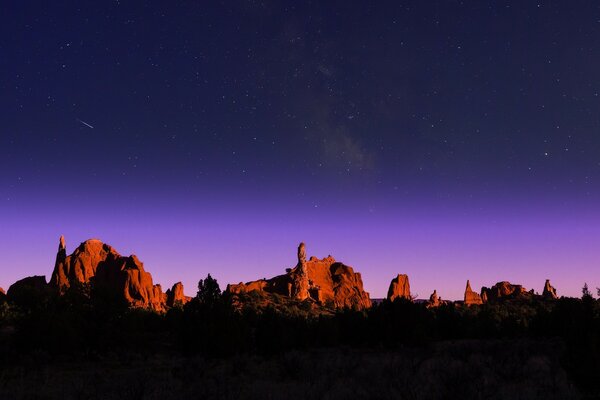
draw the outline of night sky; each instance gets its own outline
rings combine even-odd
[[[461,299],[467,278],[476,289],[505,279],[540,292],[547,277],[562,295],[578,296],[585,281],[593,288],[600,285],[600,9],[597,1],[433,2],[234,2],[14,2],[3,2],[0,17],[0,285],[6,289],[15,280],[33,274],[51,275],[59,236],[65,234],[69,253],[82,241],[96,236],[124,254],[136,253],[164,289],[180,279],[192,295],[198,280],[210,272],[222,285],[272,276],[295,264],[296,244],[305,240],[309,256],[333,256],[360,271],[371,297],[384,297],[390,280],[398,273],[408,273],[414,293],[426,298],[435,288],[443,299]]]

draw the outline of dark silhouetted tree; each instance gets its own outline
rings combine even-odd
[[[584,283],[584,285],[582,289],[582,299],[591,298],[592,298],[592,295],[590,291],[589,290],[587,283]]]
[[[216,279],[212,278],[209,273],[206,278],[199,281],[198,286],[198,291],[196,296],[196,300],[201,304],[212,305],[216,303],[220,300],[221,296],[221,290],[218,283]]]

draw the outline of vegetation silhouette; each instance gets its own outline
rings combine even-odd
[[[72,285],[62,297],[51,291],[28,288],[26,295],[18,294],[12,301],[10,296],[0,299],[0,361],[5,365],[19,365],[28,361],[38,366],[61,360],[105,360],[114,356],[121,360],[146,359],[161,354],[170,359],[197,357],[224,363],[246,357],[258,357],[262,360],[280,360],[285,371],[285,354],[310,354],[316,350],[341,351],[376,351],[382,355],[408,351],[429,356],[434,349],[456,346],[467,352],[482,348],[482,343],[513,343],[506,346],[518,346],[523,356],[533,356],[543,348],[542,357],[555,358],[582,394],[592,397],[600,396],[600,304],[584,285],[581,299],[563,297],[558,299],[518,298],[475,306],[448,303],[429,309],[422,303],[400,298],[392,302],[385,300],[364,311],[345,309],[319,313],[310,312],[314,306],[310,301],[289,302],[279,299],[264,307],[251,308],[257,293],[248,293],[245,300],[249,306],[240,308],[233,296],[222,292],[217,281],[210,274],[199,282],[197,295],[187,303],[170,308],[166,313],[130,308],[124,302],[94,283]],[[491,345],[486,345],[492,359],[504,359],[506,352]],[[444,357],[463,357],[452,350],[445,350]],[[299,370],[288,373],[293,376],[304,373]],[[552,343],[548,350],[543,343]]]

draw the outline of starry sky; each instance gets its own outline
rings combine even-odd
[[[600,287],[600,7],[599,2],[524,1],[480,1],[298,2],[294,1],[158,2],[21,2],[3,3],[0,23],[0,286],[5,288],[24,275],[51,275],[59,235],[65,234],[69,253],[83,240],[96,237],[112,245],[123,254],[136,253],[164,289],[180,279],[192,295],[198,280],[210,272],[223,286],[230,283],[273,276],[294,265],[297,243],[306,241],[308,254],[323,257],[330,254],[361,272],[366,288],[374,298],[384,297],[390,280],[398,273],[409,273],[413,293],[426,298],[435,288],[443,299],[461,299],[467,278],[476,289],[505,279],[540,292],[549,277],[560,294],[578,296],[584,283]]]

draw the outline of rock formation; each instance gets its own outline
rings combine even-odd
[[[481,297],[485,298],[487,302],[494,302],[499,300],[508,299],[527,297],[533,295],[533,291],[528,292],[522,285],[518,285],[512,284],[507,281],[503,281],[497,283],[490,288],[483,287],[481,291]]]
[[[303,242],[301,242],[298,247],[298,264],[302,264],[306,262],[306,254],[305,243]]]
[[[436,290],[434,290],[430,297],[428,302],[427,305],[428,308],[432,308],[440,306],[442,303],[442,302],[438,295]]]
[[[151,274],[145,271],[142,262],[134,255],[126,257],[122,256],[110,246],[96,239],[91,239],[84,242],[70,255],[66,256],[66,247],[64,237],[61,236],[58,251],[55,267],[50,282],[50,286],[57,289],[59,293],[64,293],[73,283],[87,283],[93,280],[95,285],[108,291],[123,299],[131,306],[149,308],[159,311],[164,309],[166,299],[159,285],[154,285]]]
[[[96,239],[91,239],[84,242],[69,256],[66,255],[66,246],[64,237],[61,235],[55,266],[50,281],[50,285],[58,289],[60,293],[64,293],[74,282],[83,283],[88,283],[92,277],[96,276],[96,270],[101,263],[106,263],[106,260],[113,260],[121,257],[112,247]]]
[[[48,287],[45,276],[32,276],[21,279],[10,286],[7,292],[7,298],[17,304],[32,305],[39,301],[48,294]]]
[[[4,302],[6,299],[6,294],[3,288],[0,287],[0,302]]]
[[[403,298],[408,300],[412,300],[410,292],[410,288],[409,279],[406,274],[398,274],[397,277],[392,280],[389,287],[387,297],[388,300],[393,301],[397,298]]]
[[[464,304],[467,305],[479,305],[483,303],[482,298],[482,297],[471,289],[470,282],[468,279],[467,282],[464,297]]]
[[[226,292],[230,294],[248,293],[254,291],[279,295],[302,301],[309,300],[330,308],[343,308],[364,309],[370,307],[371,303],[368,293],[364,291],[360,273],[355,273],[351,267],[337,261],[331,256],[321,259],[312,256],[307,262],[305,247],[302,242],[298,248],[298,261],[296,266],[290,269],[286,274],[277,276],[270,279],[264,279],[247,283],[231,284],[227,286]]]
[[[289,287],[289,295],[293,298],[301,301],[310,297],[309,291],[311,286],[309,282],[305,245],[302,241],[299,246],[297,255],[298,259],[297,265],[289,274],[292,280],[292,281]]]
[[[192,299],[189,297],[184,295],[183,284],[180,282],[176,282],[171,289],[167,289],[166,293],[166,305],[169,307],[173,307],[177,305],[183,305]]]
[[[545,298],[550,299],[554,299],[558,298],[556,290],[552,285],[551,287],[550,280],[546,278],[545,284],[542,295]]]

